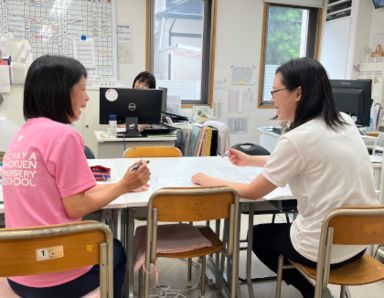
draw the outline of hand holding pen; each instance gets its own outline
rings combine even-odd
[[[150,178],[150,174],[151,174],[148,167],[146,166],[149,161],[139,160],[141,161],[135,163],[130,167],[127,170],[121,181],[124,185],[126,187],[126,191],[132,191],[136,189],[143,187],[141,186],[146,186]]]

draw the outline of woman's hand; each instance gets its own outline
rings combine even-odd
[[[229,148],[228,151],[228,157],[231,162],[235,165],[240,166],[244,166],[249,165],[249,160],[250,156],[247,154],[235,149],[231,148]]]
[[[150,172],[146,161],[140,160],[132,165],[126,172],[120,182],[125,186],[127,192],[136,189],[140,188],[147,185],[150,178]]]

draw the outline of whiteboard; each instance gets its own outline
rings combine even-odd
[[[106,0],[36,0],[32,1],[26,0],[0,0],[0,36],[6,33],[10,32],[17,38],[29,40],[32,48],[34,58],[47,54],[56,55],[64,55],[69,57],[73,57],[73,46],[74,40],[79,40],[84,35],[88,40],[93,39],[95,48],[96,68],[88,70],[89,79],[95,81],[104,81],[115,80],[117,76],[116,19],[116,1]]]

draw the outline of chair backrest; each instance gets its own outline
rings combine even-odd
[[[330,266],[331,248],[332,244],[345,245],[364,245],[384,243],[384,206],[359,206],[357,207],[335,208],[325,219],[322,225],[319,244],[318,260],[316,270],[317,274],[316,279],[316,283],[326,285],[328,282],[328,278],[330,270]]]
[[[124,158],[128,158],[149,157],[182,157],[182,152],[177,147],[167,146],[138,146],[136,147],[130,147],[126,149],[123,155]]]
[[[84,153],[87,159],[95,159],[95,156],[93,152],[89,147],[85,145],[84,148]]]
[[[371,244],[384,243],[384,207],[367,207],[343,208],[333,210],[324,224],[327,225],[333,229],[333,244],[356,245],[367,245]]]
[[[270,153],[268,150],[261,146],[257,144],[249,143],[242,143],[234,145],[231,147],[233,148],[248,154],[251,155],[270,155]]]
[[[175,222],[186,221],[190,222],[195,221],[214,220],[218,219],[229,218],[231,210],[231,206],[238,209],[237,195],[235,191],[227,187],[188,187],[184,188],[163,188],[152,194],[149,204],[149,214],[152,208],[157,208],[157,220],[160,221]]]
[[[95,221],[84,221],[74,223],[14,229],[0,229],[0,277],[13,276],[17,276],[57,272],[98,264],[100,264],[100,283],[101,297],[110,297],[113,292],[113,259],[112,255],[113,245],[113,240],[112,233],[106,225]]]

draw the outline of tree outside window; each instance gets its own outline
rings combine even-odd
[[[264,45],[262,56],[262,65],[261,88],[259,106],[271,106],[271,97],[270,93],[276,69],[282,64],[290,60],[301,57],[314,57],[315,53],[317,26],[319,10],[314,8],[307,8],[269,4],[266,3],[265,12],[266,13],[264,26],[265,30],[263,35]]]

